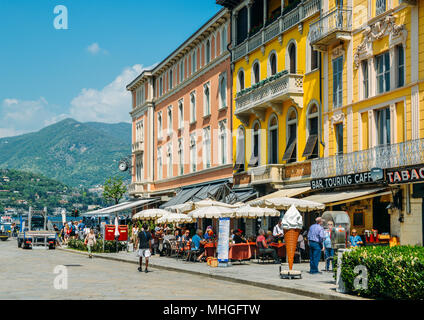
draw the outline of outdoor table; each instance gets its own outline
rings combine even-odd
[[[216,252],[216,244],[217,243],[211,242],[204,244],[205,254],[206,252],[206,257],[214,257]]]
[[[258,249],[256,243],[257,242],[250,242],[247,244],[249,244],[252,256],[254,256],[256,260],[256,257],[258,254]]]
[[[240,243],[238,244],[230,244],[229,255],[229,259],[234,260],[240,260],[238,261],[250,259],[252,255],[250,247],[251,246],[247,243]]]
[[[277,254],[279,258],[285,258],[286,256],[286,250],[285,243],[270,243],[269,246],[273,248],[277,251]]]

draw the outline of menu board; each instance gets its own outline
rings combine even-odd
[[[219,262],[228,262],[229,244],[230,222],[230,218],[219,218],[218,244],[217,248],[218,256],[218,258],[217,256]]]

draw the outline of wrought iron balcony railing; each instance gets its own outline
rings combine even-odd
[[[311,44],[316,45],[322,45],[326,46],[330,44],[334,41],[342,37],[346,37],[346,33],[350,33],[352,30],[352,9],[349,7],[343,8],[339,7],[335,7],[320,17],[320,19],[310,25],[310,40]]]
[[[311,178],[322,178],[369,171],[371,168],[379,168],[383,169],[399,167],[424,163],[424,139],[417,139],[395,144],[387,145],[381,145],[370,149],[318,159],[311,160]]]
[[[265,23],[261,30],[249,37],[244,41],[236,46],[233,52],[233,61],[239,60],[239,59],[265,44],[299,23],[313,15],[319,12],[321,4],[321,0],[310,0],[308,1],[303,1],[295,8],[289,12],[281,16],[270,23]]]

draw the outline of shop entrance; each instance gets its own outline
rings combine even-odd
[[[382,233],[386,233],[390,234],[390,215],[388,214],[388,210],[385,208],[389,205],[388,204],[387,202],[381,202],[381,197],[375,197],[373,200],[373,228],[378,230],[379,235],[380,234]]]

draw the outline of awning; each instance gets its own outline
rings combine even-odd
[[[391,191],[384,188],[374,188],[372,189],[366,189],[354,190],[335,192],[330,192],[322,193],[311,195],[301,199],[305,200],[314,201],[323,203],[327,205],[336,205],[360,200],[374,197],[389,194],[391,194]]]
[[[303,187],[299,188],[284,189],[268,194],[259,198],[248,202],[249,205],[256,206],[261,205],[264,200],[273,198],[284,197],[289,197],[287,198],[293,197],[308,191],[310,190],[310,187]]]
[[[257,191],[256,191],[252,188],[241,188],[239,189],[232,189],[232,191],[225,199],[227,203],[245,202],[246,201],[257,197]]]
[[[203,187],[199,186],[200,187],[195,187],[181,190],[180,192],[176,194],[177,195],[167,202],[158,207],[162,209],[163,209],[167,207],[175,205],[184,203],[192,199],[192,197],[200,191]]]
[[[85,213],[84,215],[108,214],[115,213],[127,210],[134,209],[138,207],[143,206],[147,204],[156,200],[158,200],[154,198],[150,199],[146,199],[131,201],[125,202],[105,208]]]

